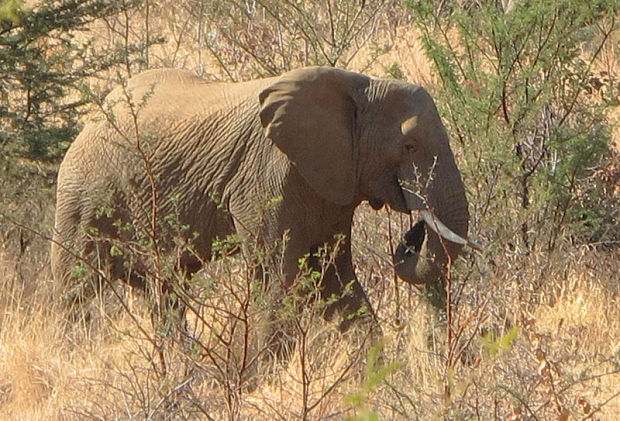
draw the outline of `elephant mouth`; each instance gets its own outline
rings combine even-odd
[[[421,249],[426,236],[425,223],[424,221],[419,221],[405,234],[404,243],[405,249],[404,254],[408,256],[419,253]]]
[[[380,209],[384,206],[385,202],[379,199],[373,198],[372,198],[368,201],[370,205],[374,210],[378,210]]]

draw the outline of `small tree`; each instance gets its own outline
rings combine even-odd
[[[596,240],[601,237],[604,225],[614,224],[614,217],[593,180],[593,169],[603,165],[608,154],[610,132],[606,117],[609,106],[617,104],[620,85],[602,63],[601,52],[610,45],[619,27],[616,21],[619,5],[614,0],[510,2],[505,6],[494,0],[471,2],[442,2],[439,10],[434,1],[421,0],[408,2],[421,33],[424,47],[439,76],[436,92],[451,130],[462,147],[462,168],[470,190],[472,215],[489,221],[483,228],[489,236],[529,249],[555,249],[559,238],[580,236],[581,240]],[[492,215],[501,215],[502,222],[492,220]]]
[[[20,0],[0,0],[0,147],[5,155],[14,153],[37,159],[56,159],[61,157],[68,144],[78,132],[78,119],[88,101],[79,94],[76,88],[86,80],[117,64],[126,62],[126,57],[139,49],[133,46],[112,51],[97,52],[93,46],[93,40],[83,34],[94,20],[111,16],[119,12],[117,3],[100,0],[65,0],[59,1],[45,0],[32,9],[26,8]],[[137,2],[128,3],[122,7],[135,7]]]
[[[184,0],[183,7],[197,27],[199,52],[204,48],[205,52],[212,57],[222,76],[231,80],[238,80],[243,77],[272,76],[297,67],[317,65],[348,67],[355,58],[363,59],[368,67],[383,52],[389,48],[387,43],[377,43],[372,41],[377,30],[384,25],[391,2],[387,0],[365,1],[304,0],[300,1],[261,0],[253,1],[227,0],[210,2]],[[371,53],[359,58],[359,52],[365,48]]]

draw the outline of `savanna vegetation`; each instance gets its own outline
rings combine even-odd
[[[615,420],[620,412],[620,102],[619,0],[569,1],[300,0],[186,0],[153,2],[149,0],[0,0],[0,420],[218,419]],[[315,293],[289,297],[276,314],[296,343],[287,362],[262,359],[261,327],[268,322],[270,292],[255,281],[266,266],[264,250],[233,237],[213,245],[221,256],[177,290],[177,298],[187,304],[189,338],[180,337],[165,317],[152,317],[157,298],[113,281],[77,316],[63,305],[49,269],[49,240],[52,235],[57,168],[66,150],[92,111],[99,109],[105,94],[142,70],[161,67],[182,67],[210,80],[238,81],[271,75],[306,65],[326,65],[422,84],[432,93],[441,111],[466,186],[471,216],[470,235],[485,248],[480,252],[469,250],[454,263],[443,283],[418,289],[395,278],[391,256],[410,219],[387,209],[376,212],[363,203],[355,215],[353,243],[357,273],[375,309],[384,334],[383,342],[370,344],[362,326],[343,335],[317,314],[323,304]],[[152,260],[156,272],[175,277],[174,266],[159,250],[155,230],[145,230],[142,242],[115,245],[110,252],[137,253]],[[312,292],[322,273],[306,270],[302,260],[298,287]],[[167,231],[188,230],[167,214]],[[320,250],[315,258],[329,265],[334,251]]]

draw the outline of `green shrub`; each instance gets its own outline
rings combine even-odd
[[[609,200],[592,180],[593,170],[604,165],[609,156],[610,128],[605,115],[611,105],[616,105],[620,84],[608,73],[601,70],[601,51],[613,40],[618,28],[615,18],[618,12],[618,1],[562,1],[512,2],[505,9],[499,2],[488,0],[477,2],[444,2],[439,9],[432,0],[408,1],[420,31],[425,50],[437,73],[439,80],[434,92],[449,127],[462,153],[461,165],[469,192],[475,231],[482,231],[486,237],[529,250],[553,250],[562,237],[581,242],[600,240],[605,227],[615,223]]]
[[[106,51],[97,51],[94,47],[92,37],[84,36],[93,20],[114,16],[123,8],[135,8],[138,1],[112,2],[101,0],[64,0],[60,1],[44,0],[33,8],[27,8],[20,0],[1,0],[0,6],[0,149],[5,154],[22,155],[30,158],[56,160],[61,157],[71,141],[79,132],[78,121],[85,111],[89,100],[78,93],[77,88],[95,76],[100,76],[104,71],[128,60],[142,46],[128,45]]]

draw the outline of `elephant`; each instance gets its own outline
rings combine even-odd
[[[125,257],[113,252],[111,244],[90,234],[94,228],[103,238],[122,238],[136,234],[120,228],[119,220],[150,227],[155,219],[172,214],[193,233],[192,252],[177,256],[175,266],[190,276],[214,256],[213,242],[234,233],[264,244],[287,236],[286,247],[282,252],[281,265],[285,285],[290,286],[298,273],[300,257],[314,254],[320,246],[340,243],[333,264],[323,270],[320,292],[324,298],[336,297],[325,313],[342,315],[342,328],[371,305],[354,272],[350,236],[355,207],[366,200],[375,211],[386,205],[402,213],[417,211],[425,216],[427,230],[418,230],[414,251],[400,247],[400,259],[395,261],[400,277],[412,283],[432,283],[443,274],[448,261],[455,258],[466,242],[469,215],[465,189],[449,143],[449,139],[431,95],[423,87],[401,81],[376,78],[332,67],[309,67],[289,71],[279,76],[237,83],[209,82],[187,71],[171,69],[149,70],[132,78],[108,95],[97,117],[88,122],[68,150],[60,166],[57,185],[57,204],[51,258],[54,279],[61,289],[80,281],[75,269],[85,260],[104,265],[110,277],[143,286],[147,270],[136,261],[128,265]],[[174,240],[166,237],[159,242],[164,251]],[[274,197],[267,207],[258,205]],[[322,267],[309,259],[318,271]]]

